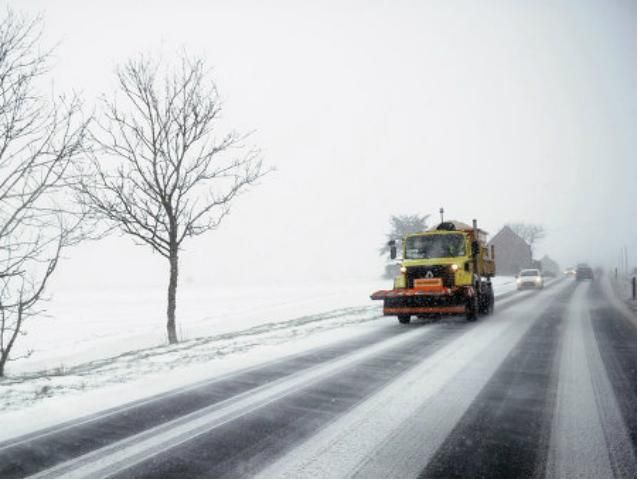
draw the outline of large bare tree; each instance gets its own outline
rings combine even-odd
[[[169,264],[169,278],[167,296],[167,334],[169,343],[176,343],[176,297],[179,267],[179,252],[185,239],[215,229],[229,212],[232,200],[266,173],[258,153],[242,146],[243,137],[233,131],[225,134],[218,134],[221,100],[203,60],[182,54],[174,65],[168,65],[143,54],[121,65],[117,70],[118,90],[112,97],[103,97],[103,111],[92,134],[96,146],[89,168],[83,172],[79,198],[80,202],[139,243],[145,244],[167,259]]]
[[[38,87],[47,71],[50,52],[39,50],[43,22],[38,18],[26,18],[8,9],[0,21],[0,377],[4,376],[6,363],[13,358],[12,352],[20,335],[25,333],[25,321],[37,314],[47,283],[57,266],[63,248],[79,240],[82,218],[66,215],[64,190],[68,187],[70,167],[82,150],[87,124],[81,117],[79,100],[75,98],[69,100],[42,94]]]

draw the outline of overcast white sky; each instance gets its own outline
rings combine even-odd
[[[18,0],[5,2],[21,13],[44,15],[47,44],[58,43],[52,75],[57,89],[77,89],[91,105],[99,93],[112,90],[114,66],[141,51],[172,53],[180,49],[206,57],[225,102],[224,121],[241,131],[256,130],[251,140],[262,149],[265,161],[278,169],[236,202],[232,212],[218,230],[184,243],[181,281],[251,283],[373,278],[382,272],[383,259],[377,253],[391,214],[430,213],[434,222],[442,205],[448,217],[469,223],[474,216],[492,235],[507,221],[541,223],[548,229],[547,239],[536,248],[536,257],[546,253],[566,265],[581,261],[613,264],[625,244],[635,260],[636,230],[636,6],[634,1],[356,1],[344,2],[276,1],[55,1]],[[114,238],[70,249],[53,285],[166,284],[165,260],[125,238]]]

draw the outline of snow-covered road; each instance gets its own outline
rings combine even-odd
[[[81,477],[448,477],[633,477],[636,472],[636,328],[613,304],[601,283],[562,281],[550,285],[544,291],[510,293],[497,300],[495,313],[473,324],[456,317],[434,321],[415,321],[408,326],[383,321],[357,335],[328,337],[325,345],[102,412],[4,441],[0,446],[0,476]]]

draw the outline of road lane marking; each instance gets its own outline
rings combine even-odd
[[[227,372],[219,376],[208,378],[180,387],[174,387],[166,391],[158,393],[148,397],[132,401],[124,405],[119,405],[74,419],[68,420],[56,425],[52,425],[33,432],[24,433],[4,439],[0,443],[0,452],[25,444],[29,444],[41,439],[55,435],[68,430],[109,418],[152,403],[174,397],[178,397],[187,392],[201,388],[205,388],[216,383],[227,380],[236,376],[262,369],[268,366],[292,360],[301,355],[301,351],[268,360],[263,363],[252,365]],[[381,315],[374,319],[383,318]],[[319,346],[318,350],[324,348]]]
[[[91,451],[77,459],[60,464],[38,473],[37,476],[54,476],[59,474],[66,476],[73,476],[73,473],[55,473],[68,469],[80,468],[78,461],[80,461],[82,465],[89,464],[97,460],[93,455],[99,456],[104,455],[111,455],[114,448],[118,449],[123,447],[123,443],[130,441],[138,442],[147,441],[150,430],[154,430],[154,434],[165,431],[171,423],[167,424],[163,424],[141,433],[132,437],[128,437],[114,444],[109,445],[100,449]],[[104,460],[95,464],[110,464],[106,468],[105,472],[101,473],[95,470],[91,473],[87,473],[84,469],[78,476],[97,476],[106,475],[110,472],[116,471],[116,463],[118,463],[117,470],[121,470],[142,461],[138,458],[132,460],[133,456],[141,456],[142,447],[137,447],[133,449],[126,450],[127,454],[121,452],[109,458],[112,460]],[[184,432],[178,428],[173,432],[173,437],[170,433],[163,434],[172,438],[173,444],[165,448],[170,448],[190,439],[195,435],[199,435],[221,425],[226,422],[234,419],[241,415],[232,416],[228,419],[221,423],[216,423],[212,426],[198,425],[199,430],[195,430],[191,431],[187,428]],[[212,410],[224,409],[226,400],[217,404],[195,412],[196,416],[206,413],[201,410]],[[259,408],[280,398],[285,394],[279,396],[275,396],[264,403],[259,403],[252,409]],[[156,445],[157,442],[148,441],[154,446],[149,448],[153,454],[143,457],[148,458],[156,454],[159,450]],[[104,417],[116,414],[133,407],[126,407],[112,412],[105,412]],[[175,422],[180,423],[186,420],[191,414],[178,418]],[[65,426],[58,431],[74,427],[78,423]],[[89,419],[85,419],[81,424],[91,422],[97,418],[94,417]],[[198,386],[212,382],[212,379],[207,381],[198,382]],[[143,401],[133,405],[137,407],[147,402]],[[222,377],[224,378],[232,375],[238,372],[232,372]],[[52,432],[45,432],[41,436],[51,435]],[[16,443],[21,443],[32,439],[25,439]],[[528,299],[531,295],[524,296],[523,300]],[[249,396],[256,392],[254,391],[248,392]],[[498,298],[497,305],[502,303]],[[246,370],[252,370],[256,367],[252,367]],[[124,448],[129,448],[129,445],[124,445]],[[213,379],[213,382],[221,379]],[[160,397],[155,399],[162,398],[162,395],[157,396]],[[237,397],[230,400],[235,401]],[[197,425],[194,423],[194,430]],[[273,382],[271,386],[276,385]],[[188,387],[191,389],[195,387]],[[176,392],[170,392],[173,394]]]
[[[4,443],[0,443],[0,452],[22,445],[29,444],[41,439],[53,436],[78,427],[100,421],[158,401],[166,400],[170,398],[179,396],[187,392],[208,386],[228,379],[238,375],[258,370],[270,365],[294,358],[301,353],[297,353],[273,359],[261,364],[250,366],[229,372],[217,377],[202,380],[193,384],[159,393],[147,398],[140,399],[122,406],[116,406],[104,411],[94,413],[74,420],[70,420],[58,425],[53,425],[44,429],[31,433],[23,433],[16,437],[3,440]],[[535,291],[521,291],[513,290],[495,296],[496,306],[507,303],[509,307],[516,303],[523,301],[534,295]],[[548,287],[558,280],[548,282]],[[381,315],[377,319],[383,320],[386,318]],[[516,298],[519,302],[513,302]],[[370,307],[374,309],[379,307]]]
[[[628,455],[629,449],[621,416],[598,349],[589,314],[587,292],[589,284],[579,285],[569,305],[567,322],[561,343],[561,355],[556,406],[552,428],[546,474],[549,478],[613,478],[615,472],[611,465],[610,452],[616,450],[618,454]],[[608,435],[613,440],[614,445],[607,439]]]
[[[261,478],[393,478],[416,477],[447,437],[489,379],[529,328],[539,316],[530,311],[558,292],[559,288],[552,288],[522,303],[526,308],[497,312],[485,321],[480,321],[477,328],[470,330],[446,345],[400,377],[391,385],[373,396],[255,475]]]
[[[636,447],[628,436],[624,418],[617,400],[615,391],[612,384],[599,347],[592,321],[589,315],[587,324],[583,324],[583,328],[587,357],[595,401],[598,407],[600,423],[607,443],[611,468],[613,472],[613,476],[619,478],[633,478],[637,476],[636,463]]]
[[[361,361],[421,336],[426,338],[434,333],[434,329],[415,329],[321,365],[254,389],[209,407],[204,408],[159,426],[155,427],[79,457],[38,473],[35,478],[65,477],[70,478],[98,478],[115,475],[120,471],[135,465],[164,451],[170,449],[250,412],[262,407],[322,379],[330,376]]]

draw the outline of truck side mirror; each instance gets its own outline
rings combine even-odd
[[[477,240],[474,240],[472,243],[472,255],[475,256],[479,254],[479,245]]]
[[[389,242],[388,240],[388,245],[390,248],[390,257],[391,259],[395,259],[397,255],[397,251],[396,244],[395,240],[390,240]]]

